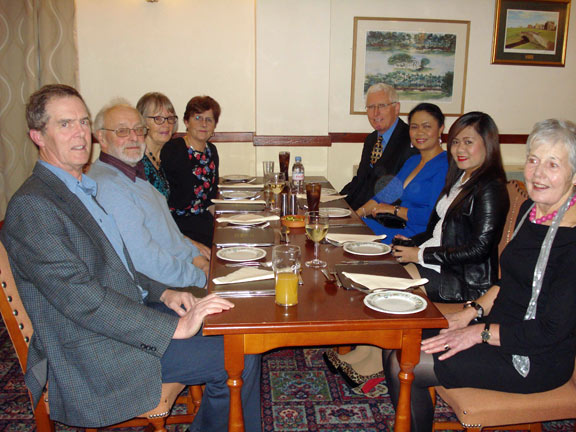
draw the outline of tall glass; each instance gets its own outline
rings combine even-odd
[[[305,263],[307,267],[318,268],[326,267],[327,263],[318,258],[318,252],[319,244],[326,236],[329,226],[329,219],[327,213],[321,213],[318,211],[310,211],[305,213],[305,228],[308,238],[314,242],[314,259]]]
[[[288,174],[290,159],[290,152],[285,151],[281,151],[279,154],[279,170],[285,174],[286,178],[287,181],[288,179]]]
[[[298,274],[300,271],[300,264],[301,254],[299,246],[293,245],[279,245],[272,248],[272,264],[275,274],[275,303],[281,306],[292,306],[298,304]]]
[[[270,206],[270,211],[276,212],[280,212],[279,203],[279,194],[283,189],[285,185],[286,181],[286,176],[281,172],[277,173],[270,173],[266,181],[267,186],[273,194],[273,201]]]
[[[270,175],[274,173],[274,161],[263,161],[263,172],[264,184],[263,197],[266,202],[266,209],[270,209],[272,202],[272,193],[270,189],[269,183],[269,179]]]
[[[319,206],[321,194],[321,183],[306,183],[306,195],[307,201],[308,211],[312,212],[313,211],[319,211]]]

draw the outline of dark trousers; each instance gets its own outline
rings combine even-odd
[[[224,368],[224,355],[223,336],[202,336],[200,332],[193,337],[188,339],[172,340],[161,360],[163,382],[178,382],[188,385],[196,385],[205,384],[204,394],[199,411],[190,430],[196,432],[224,432],[228,430],[228,418],[230,398],[229,389],[226,382],[228,378],[227,372]],[[260,387],[261,359],[259,355],[245,355],[245,367],[242,375],[243,385],[241,394],[246,432],[260,432],[262,427],[261,422]],[[149,306],[168,313],[175,313],[164,305],[156,303]]]

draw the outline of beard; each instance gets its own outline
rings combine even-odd
[[[143,142],[134,141],[125,143],[121,148],[116,148],[112,156],[113,156],[125,163],[133,166],[139,162],[143,158],[145,150],[145,143]],[[132,147],[139,147],[138,152]],[[131,148],[128,151],[127,148]]]

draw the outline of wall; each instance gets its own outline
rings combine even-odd
[[[502,134],[526,134],[537,120],[554,116],[576,120],[576,104],[572,103],[576,90],[576,31],[569,32],[566,68],[490,65],[495,2],[486,0],[297,0],[161,0],[157,3],[148,3],[143,0],[76,0],[78,9],[78,35],[81,89],[93,113],[113,96],[124,96],[134,103],[145,91],[158,90],[170,96],[181,114],[187,100],[195,94],[210,94],[222,104],[224,110],[218,131],[253,131],[262,135],[325,135],[329,132],[370,132],[370,127],[365,117],[349,114],[350,89],[354,16],[471,20],[465,110],[484,110],[495,118]],[[308,174],[325,175],[339,188],[352,176],[352,166],[359,161],[361,145],[337,143],[329,147],[289,148],[293,156],[302,155]],[[223,173],[261,173],[261,160],[277,159],[278,147],[255,147],[248,143],[220,143]],[[523,146],[509,145],[504,150],[506,164],[522,164]],[[576,18],[576,7],[571,13],[572,23]]]

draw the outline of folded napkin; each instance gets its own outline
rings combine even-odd
[[[241,183],[231,183],[225,182],[227,183],[223,183],[219,184],[219,188],[224,189],[264,189],[264,184]]]
[[[218,285],[223,284],[228,284],[262,280],[274,278],[274,272],[270,270],[266,270],[247,266],[248,267],[243,267],[236,271],[225,276],[213,279],[214,284]]]
[[[268,216],[259,216],[252,214],[243,214],[232,217],[221,217],[217,218],[217,222],[221,222],[244,223],[262,223],[262,222],[278,220],[280,219],[278,215]]]
[[[321,203],[324,203],[333,201],[345,198],[348,195],[327,195],[325,196],[321,195],[320,200]],[[302,199],[306,199],[306,194],[297,194],[297,198]]]
[[[328,233],[326,237],[329,240],[337,243],[354,242],[358,241],[359,242],[371,242],[383,239],[387,237],[385,234],[381,235],[361,234],[354,234],[332,233]]]
[[[234,200],[230,199],[212,199],[211,201],[215,204],[266,204],[266,200],[254,199],[255,200],[247,199],[238,199]]]
[[[404,290],[411,287],[423,285],[427,283],[428,279],[424,278],[420,279],[411,279],[385,276],[343,272],[342,274],[356,283],[364,286],[369,289],[388,288],[402,290]]]

